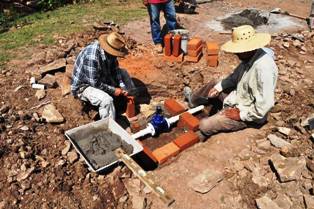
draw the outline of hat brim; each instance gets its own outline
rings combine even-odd
[[[241,53],[255,50],[259,48],[261,48],[269,44],[271,40],[271,35],[267,33],[259,33],[255,34],[255,37],[249,40],[243,40],[235,42],[231,41],[229,41],[222,45],[221,49],[226,52],[233,53]]]
[[[102,49],[108,53],[114,56],[120,57],[124,57],[128,54],[128,50],[125,47],[119,50],[118,50],[114,48],[108,44],[107,39],[108,35],[104,35],[99,37],[99,42]]]

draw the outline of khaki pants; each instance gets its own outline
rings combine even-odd
[[[243,129],[247,127],[246,123],[242,121],[237,121],[227,118],[223,113],[224,109],[222,107],[223,100],[225,99],[228,94],[221,92],[217,99],[210,100],[209,104],[212,108],[216,109],[220,109],[217,113],[213,115],[206,118],[203,118],[200,122],[200,129],[203,134],[207,136],[210,136],[219,132],[226,132],[235,131]],[[208,95],[209,90],[213,88],[214,87],[216,83],[215,81],[211,81],[206,85],[195,92],[192,96],[192,102],[194,105],[198,105],[197,102],[197,98],[201,96],[203,97],[207,97]]]

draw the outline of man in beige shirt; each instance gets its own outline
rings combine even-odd
[[[191,106],[195,106],[199,105],[199,98],[208,98],[209,105],[213,101],[218,100],[222,102],[222,110],[212,116],[202,119],[200,123],[200,128],[201,132],[206,138],[216,133],[221,132],[234,131],[246,128],[250,124],[262,124],[266,122],[267,114],[274,105],[275,90],[278,74],[278,70],[274,60],[272,50],[263,47],[270,43],[271,38],[270,34],[262,33],[256,33],[251,26],[245,25],[233,29],[232,40],[224,44],[221,49],[226,52],[233,53],[237,55],[241,62],[234,72],[218,83],[210,82],[202,88],[193,93],[187,86],[184,90],[185,95]]]

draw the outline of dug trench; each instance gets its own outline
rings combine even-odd
[[[209,204],[213,208],[256,208],[256,200],[265,196],[282,208],[306,208],[313,196],[313,147],[309,130],[303,127],[300,122],[312,113],[314,108],[313,93],[313,56],[314,48],[313,33],[305,31],[290,34],[286,33],[276,34],[270,46],[276,51],[276,62],[279,68],[279,78],[276,94],[277,103],[270,113],[268,124],[259,130],[249,129],[233,133],[215,135],[204,143],[200,143],[181,153],[167,164],[160,167],[152,172],[159,183],[177,199],[173,208],[208,208]],[[47,90],[44,100],[52,102],[65,119],[65,123],[59,124],[41,123],[35,115],[41,115],[42,107],[33,108],[44,101],[35,98],[35,91],[29,86],[29,79],[37,68],[66,56],[66,65],[71,65],[81,48],[97,37],[97,33],[92,31],[66,38],[60,37],[58,44],[50,48],[44,47],[38,49],[31,60],[12,60],[0,74],[1,102],[1,122],[0,160],[1,164],[0,181],[0,188],[1,205],[7,208],[133,208],[138,201],[148,208],[165,208],[161,201],[152,194],[132,175],[128,169],[120,165],[104,176],[89,172],[86,165],[64,137],[64,131],[91,122],[96,111],[83,112],[81,103],[69,95],[62,96],[61,87]],[[221,52],[219,68],[208,68],[204,59],[196,64],[181,63],[175,64],[163,62],[162,56],[152,55],[151,48],[140,42],[129,41],[134,44],[132,52],[126,59],[120,61],[120,65],[128,70],[131,75],[146,85],[151,97],[150,103],[142,106],[143,117],[147,118],[164,99],[171,97],[182,100],[181,92],[184,86],[188,85],[195,89],[212,79],[221,78],[230,72],[239,62],[232,56]],[[285,183],[281,183],[269,165],[270,155],[280,153],[287,158],[306,159],[306,166],[302,167],[302,174],[295,176],[295,180]],[[196,193],[187,183],[208,168],[222,172],[225,178],[207,194]],[[267,138],[270,133],[275,134],[294,146],[289,150],[273,147]],[[228,39],[210,30],[221,44]],[[279,126],[289,128],[292,132],[286,135],[278,131]],[[203,5],[199,11],[210,11],[218,15],[211,6]],[[222,2],[214,2],[215,8],[223,8]],[[205,41],[207,37],[200,30],[200,35]],[[144,34],[144,40],[149,38],[149,34]],[[239,2],[230,2],[235,6]],[[286,207],[281,202],[288,203]]]

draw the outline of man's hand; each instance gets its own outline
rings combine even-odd
[[[223,113],[226,117],[232,119],[232,120],[241,121],[240,114],[240,110],[237,108],[228,108],[224,110]]]
[[[143,0],[143,4],[146,6],[148,6],[148,0]]]
[[[210,89],[210,91],[208,92],[208,96],[209,98],[213,98],[218,96],[220,92],[216,89],[214,88]]]
[[[116,88],[114,94],[114,96],[127,96],[128,94],[128,92],[123,90],[124,89],[118,88]]]

